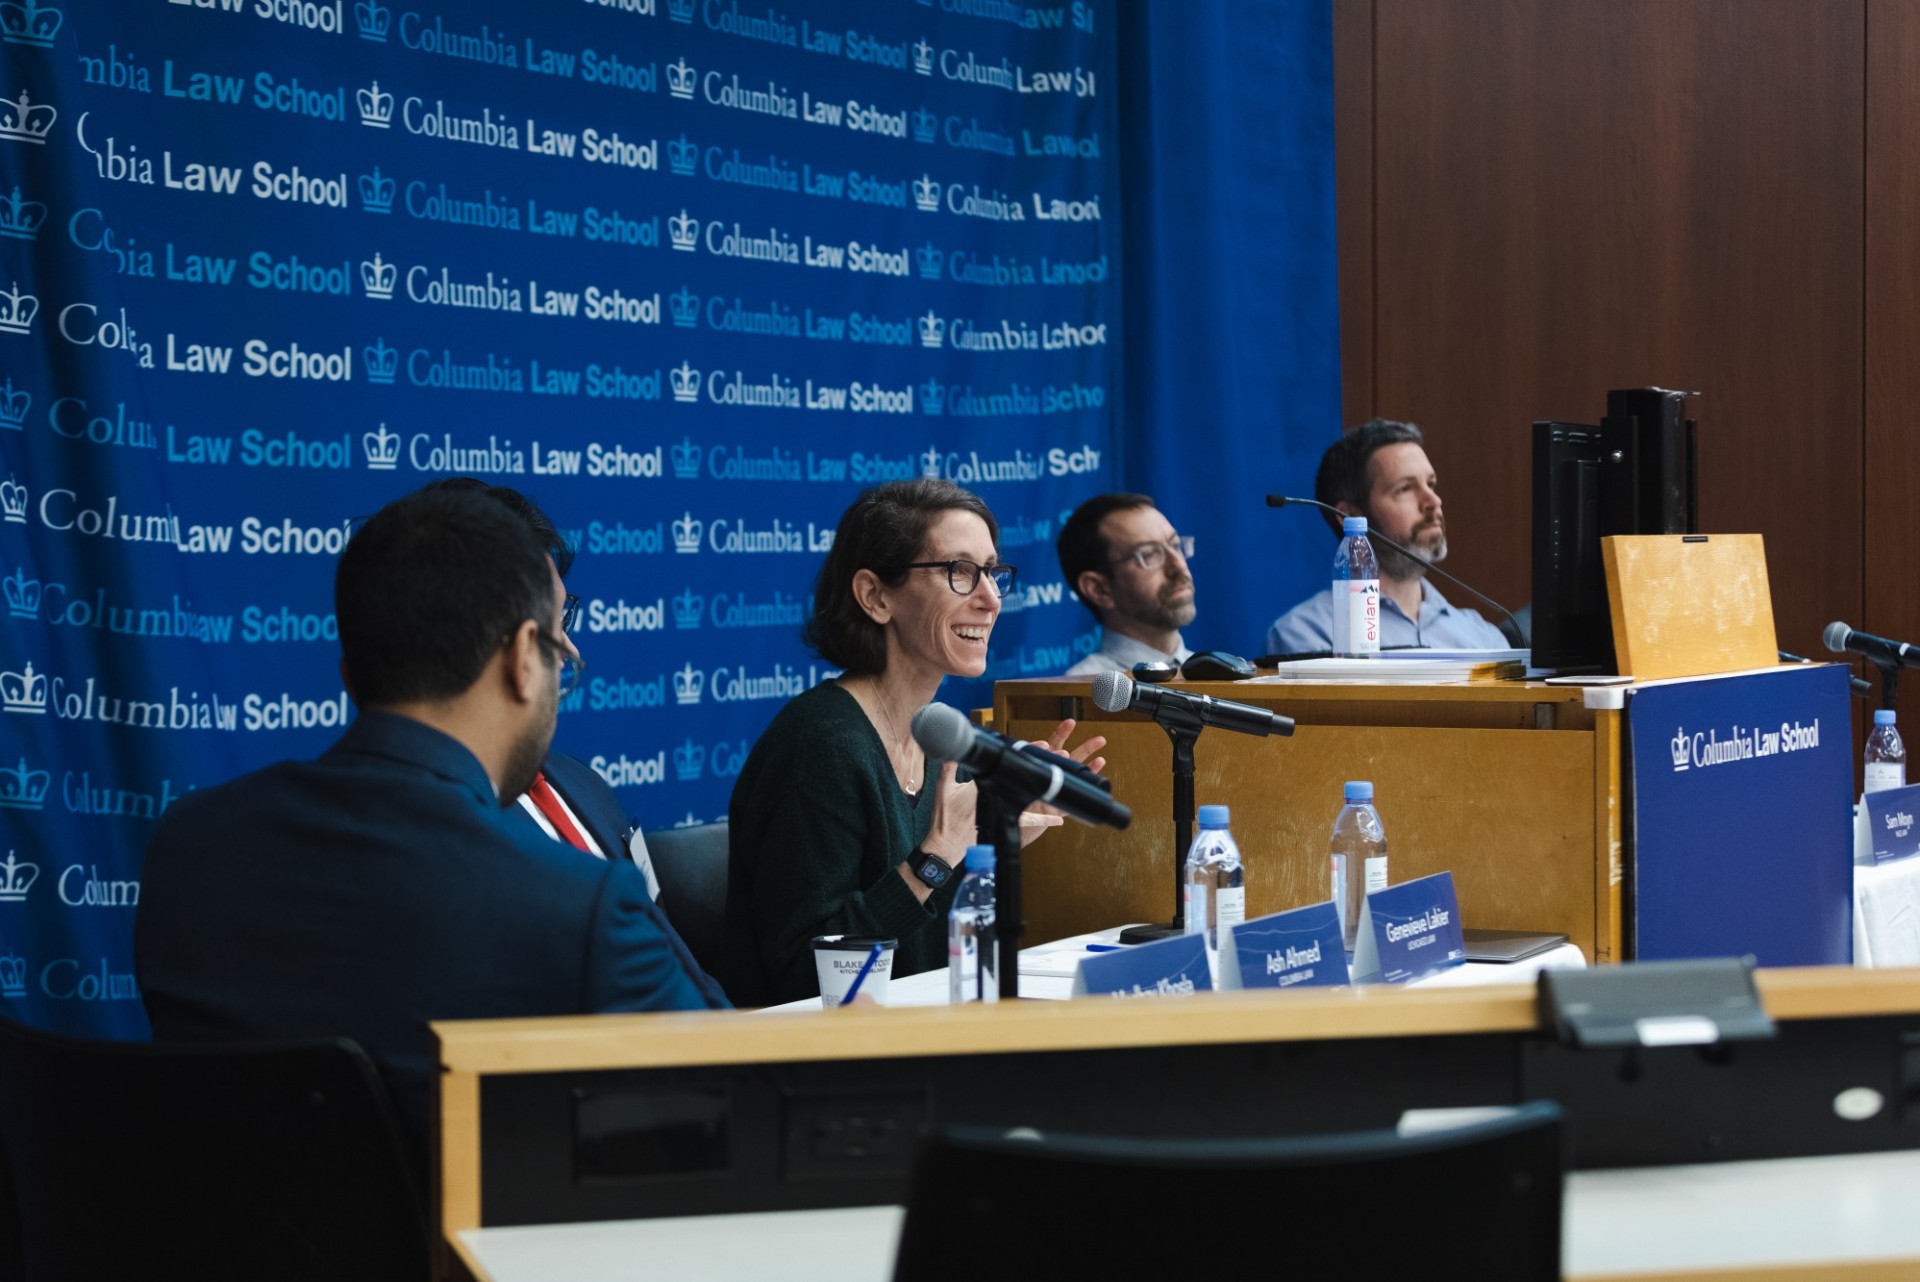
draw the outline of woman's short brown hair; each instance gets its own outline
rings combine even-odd
[[[907,565],[920,558],[929,529],[942,512],[967,511],[983,519],[997,552],[999,532],[997,522],[983,499],[945,479],[923,478],[887,483],[861,493],[843,514],[815,586],[812,611],[803,634],[804,642],[824,660],[850,675],[877,675],[885,670],[887,657],[884,629],[867,615],[853,595],[852,584],[858,570],[870,570],[891,587],[904,582]]]

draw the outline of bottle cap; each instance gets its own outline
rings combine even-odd
[[[1896,714],[1894,710],[1888,709],[1879,709],[1874,711],[1874,725],[1879,726],[1892,726],[1896,724]]]
[[[1370,781],[1359,780],[1355,781],[1347,781],[1344,786],[1344,799],[1347,804],[1369,803],[1373,800],[1374,792],[1373,785]]]
[[[1229,805],[1203,805],[1198,808],[1197,816],[1199,824],[1203,827],[1223,828],[1229,826]]]
[[[1368,528],[1367,518],[1362,516],[1345,516],[1342,522],[1343,536],[1366,535]]]
[[[964,860],[967,871],[974,873],[985,873],[994,871],[996,860],[996,850],[994,846],[986,844],[976,844],[967,849]]]

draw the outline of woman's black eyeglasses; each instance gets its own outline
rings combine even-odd
[[[959,595],[969,595],[975,591],[983,575],[990,580],[998,597],[1005,598],[1017,576],[1017,568],[1010,565],[1000,564],[984,567],[969,559],[909,563],[904,569],[925,568],[945,569],[950,590]]]

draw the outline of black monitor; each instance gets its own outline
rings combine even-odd
[[[1697,533],[1698,517],[1695,421],[1684,417],[1688,392],[1646,388],[1609,391],[1606,416],[1599,426],[1539,421],[1533,425],[1533,537],[1531,665],[1537,668],[1613,673],[1616,667],[1600,540],[1608,535]]]

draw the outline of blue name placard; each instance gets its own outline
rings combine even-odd
[[[1861,808],[1867,832],[1867,842],[1875,865],[1920,855],[1920,804],[1920,784],[1867,794]]]
[[[1349,981],[1337,907],[1330,901],[1259,918],[1230,928],[1229,942],[1222,947],[1219,959],[1219,987],[1223,989],[1346,985]]]
[[[1352,966],[1353,982],[1404,983],[1465,963],[1466,955],[1452,874],[1443,872],[1367,894],[1363,908]]]
[[[1204,939],[1195,933],[1126,948],[1121,951],[1090,956],[1080,962],[1073,990],[1074,996],[1099,995],[1126,998],[1140,997],[1183,996],[1213,988]]]

